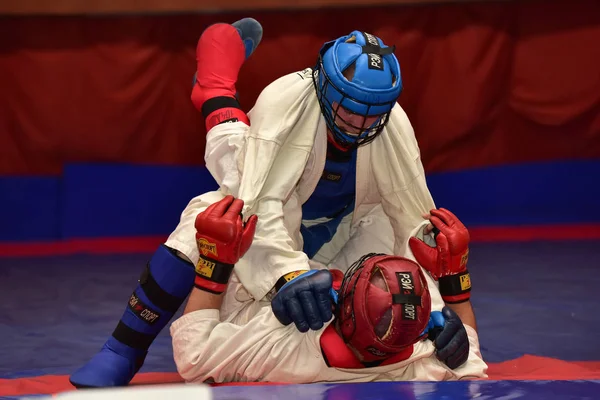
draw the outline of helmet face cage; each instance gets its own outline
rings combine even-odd
[[[356,331],[356,322],[354,312],[354,307],[352,303],[354,297],[354,293],[358,282],[361,271],[364,267],[366,261],[370,258],[375,256],[386,255],[381,253],[368,253],[360,258],[351,265],[344,275],[339,292],[339,299],[337,307],[350,312],[347,312],[347,317],[341,321],[342,325],[346,325],[349,321],[352,324],[351,335],[344,340],[348,341],[350,340]],[[340,310],[336,310],[336,315],[341,315]]]
[[[325,119],[327,126],[333,135],[337,143],[345,147],[354,148],[367,144],[374,140],[380,134],[389,120],[392,108],[397,101],[378,102],[366,103],[348,95],[338,87],[335,84],[328,75],[323,65],[323,55],[333,44],[329,46],[325,46],[319,54],[317,64],[313,69],[312,79],[322,113]],[[360,126],[357,126],[344,119],[338,112],[341,106],[351,113],[349,107],[345,107],[346,100],[350,103],[361,104],[366,106],[366,112],[362,116],[362,122]],[[372,108],[385,106],[389,111],[382,114],[375,114],[379,118],[370,126],[365,126],[367,118],[375,116],[368,113]],[[339,104],[335,105],[331,100],[331,96],[328,96],[328,91],[336,92],[342,95]],[[347,127],[355,131],[361,133],[357,134],[349,133],[344,129],[337,125],[337,121],[341,121]]]
[[[319,55],[319,64],[313,70],[313,82],[318,98],[322,113],[325,119],[327,126],[333,135],[336,142],[345,147],[354,148],[367,144],[374,140],[382,131],[389,120],[391,109],[395,102],[364,104],[369,109],[375,106],[382,106],[389,105],[390,109],[387,113],[381,114],[376,122],[369,127],[365,127],[365,123],[369,115],[361,115],[362,119],[361,125],[357,126],[345,120],[338,112],[339,108],[344,106],[344,100],[348,99],[356,103],[361,103],[360,101],[345,94],[342,94],[342,100],[337,106],[333,104],[327,96],[327,90],[336,90],[342,93],[335,85],[328,76],[322,66],[322,59]],[[336,121],[341,121],[348,127],[361,133],[359,135],[348,133],[338,126]],[[321,85],[317,80],[324,81]]]
[[[418,273],[412,277],[420,281],[422,293],[418,294],[402,293],[399,273],[380,263],[396,257],[378,253],[371,253],[363,256],[351,265],[344,275],[339,292],[338,307],[335,311],[339,321],[340,332],[344,342],[352,346],[368,362],[387,359],[402,350],[424,338],[430,311],[431,301],[425,277],[419,266],[413,261],[406,259],[402,259],[417,268]],[[365,291],[369,285],[373,285],[372,279],[376,271],[380,271],[382,278],[387,281],[387,293],[392,296],[392,306],[409,303],[422,307],[417,318],[407,318],[415,321],[406,325],[402,316],[405,311],[404,307],[398,309],[395,317],[392,308],[386,309],[379,306],[380,318],[376,321],[369,317],[368,295]],[[419,303],[414,303],[415,299],[409,299],[405,297],[417,297]],[[389,284],[397,281],[397,285],[393,284],[393,289]]]

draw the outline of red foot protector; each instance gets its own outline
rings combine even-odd
[[[193,89],[191,97],[193,104],[205,117],[207,131],[219,123],[232,120],[238,120],[249,124],[246,114],[242,111],[236,98],[236,90],[235,86],[240,69],[245,59],[245,48],[241,38],[236,28],[228,24],[219,23],[211,26],[204,31],[198,42],[196,51],[197,67],[196,83]]]

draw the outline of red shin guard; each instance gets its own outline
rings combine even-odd
[[[236,91],[235,84],[238,78],[239,71],[245,60],[245,48],[237,30],[232,25],[220,23],[211,26],[206,29],[199,39],[196,52],[197,66],[196,84],[194,86],[191,97],[193,104],[204,115],[207,131],[222,122],[239,120],[249,125],[249,120],[241,108],[235,97]]]

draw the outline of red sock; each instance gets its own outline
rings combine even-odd
[[[232,25],[221,23],[208,27],[199,39],[196,51],[197,65],[197,75],[191,98],[194,105],[204,116],[207,131],[219,123],[230,121],[242,121],[249,125],[249,121],[246,115],[242,110],[235,96],[236,92],[235,84],[238,78],[239,71],[245,60],[245,48],[237,30]]]

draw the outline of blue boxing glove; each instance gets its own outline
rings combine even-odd
[[[293,322],[300,332],[306,332],[310,329],[315,330],[321,329],[327,321],[331,320],[333,315],[332,308],[332,304],[335,300],[332,275],[328,270],[312,270],[301,274],[281,286],[271,302],[272,309],[275,316],[282,324],[287,326]]]
[[[436,348],[436,357],[450,368],[454,369],[460,366],[466,362],[468,358],[470,346],[466,330],[462,322],[456,313],[450,308],[446,306],[442,310],[441,315],[434,315],[433,311],[428,328],[429,339],[433,341]],[[442,320],[438,319],[443,316]]]

